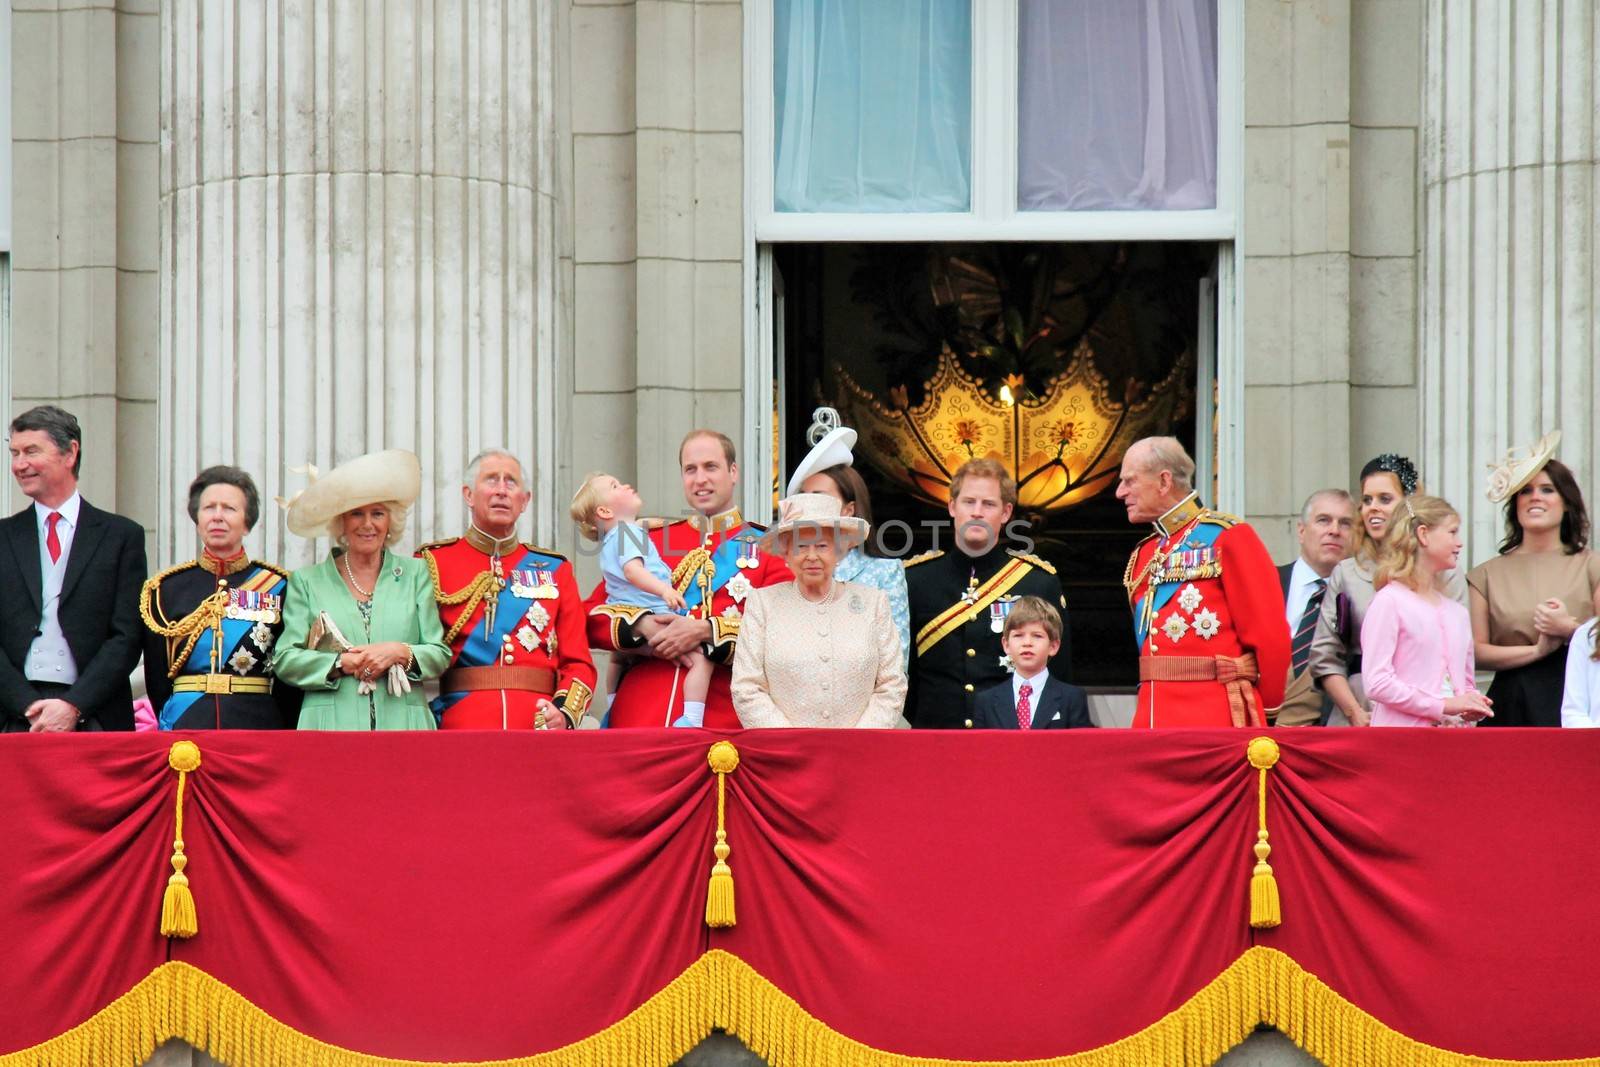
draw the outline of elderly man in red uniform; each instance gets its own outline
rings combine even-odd
[[[745,599],[753,589],[794,579],[782,560],[759,549],[765,527],[746,522],[732,503],[738,475],[734,444],[726,435],[708,429],[691,430],[680,445],[679,462],[685,499],[693,513],[689,519],[670,522],[650,530],[650,537],[672,574],[672,584],[685,597],[690,613],[670,620],[646,642],[633,633],[632,626],[648,609],[605,602],[605,582],[601,582],[589,597],[588,633],[591,646],[608,651],[646,649],[649,654],[626,672],[612,701],[606,724],[612,727],[703,725],[683,720],[683,670],[678,659],[697,646],[717,664],[707,696],[703,726],[731,730],[740,726],[729,695],[730,671]]]
[[[1290,655],[1288,636],[1283,623],[1285,607],[1277,571],[1256,532],[1238,518],[1203,508],[1191,486],[1195,465],[1179,441],[1169,436],[1138,440],[1125,455],[1116,497],[1124,503],[1131,523],[1153,522],[1156,531],[1135,548],[1124,576],[1140,651],[1140,685],[1133,727],[1266,726],[1266,711],[1283,700]]]
[[[455,652],[451,667],[443,675],[433,708],[443,729],[550,729],[577,725],[592,697],[596,674],[585,635],[584,606],[571,565],[560,554],[517,541],[516,525],[530,498],[520,462],[507,450],[486,450],[470,462],[462,495],[471,515],[466,535],[424,545],[417,554],[429,567],[447,642]]]

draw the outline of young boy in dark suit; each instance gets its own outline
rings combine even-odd
[[[973,727],[1000,729],[1056,729],[1092,727],[1084,690],[1049,675],[1048,664],[1062,644],[1062,619],[1056,608],[1042,598],[1027,595],[1013,603],[1004,623],[1002,643],[1013,668],[1012,678],[979,694],[974,703]]]

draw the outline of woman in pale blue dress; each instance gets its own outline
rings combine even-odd
[[[858,435],[852,428],[838,426],[838,414],[832,408],[818,408],[807,438],[814,446],[796,469],[789,483],[787,497],[799,493],[825,493],[842,501],[842,515],[860,518],[872,524],[872,512],[869,492],[860,474],[854,470],[852,449]],[[882,590],[887,597],[891,616],[898,630],[903,670],[909,668],[910,641],[908,596],[904,570],[901,561],[872,554],[878,550],[873,538],[868,538],[866,545],[853,548],[838,562],[835,572],[836,580],[860,583]]]

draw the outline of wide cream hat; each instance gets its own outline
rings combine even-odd
[[[818,407],[813,414],[813,422],[806,437],[813,447],[796,468],[787,486],[787,497],[793,497],[800,493],[804,482],[814,474],[832,467],[853,465],[853,448],[857,440],[857,432],[849,427],[840,425],[837,410],[827,407]]]
[[[279,500],[287,507],[287,525],[292,532],[303,537],[316,537],[326,535],[328,524],[336,517],[359,506],[393,501],[407,507],[414,503],[420,492],[421,471],[418,457],[408,450],[390,449],[361,456],[340,465],[323,477],[318,477],[315,467],[304,468],[311,483],[288,501]]]
[[[762,540],[763,546],[770,551],[782,537],[797,530],[832,529],[838,531],[841,540],[852,546],[865,540],[869,529],[868,521],[854,516],[842,516],[842,502],[831,494],[817,493],[800,493],[784,499],[779,506],[779,521],[767,531]]]
[[[1557,429],[1546,434],[1531,446],[1510,449],[1500,463],[1491,465],[1486,494],[1490,500],[1497,503],[1508,499],[1529,483],[1551,460],[1561,439],[1561,431]]]

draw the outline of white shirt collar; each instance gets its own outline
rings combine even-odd
[[[1030,699],[1034,711],[1037,711],[1039,697],[1049,677],[1049,669],[1047,664],[1036,675],[1029,677],[1024,677],[1017,673],[1013,675],[1013,705],[1019,697],[1022,684],[1028,684],[1032,687]]]
[[[1306,561],[1303,557],[1297,557],[1290,575],[1290,594],[1299,589],[1313,586],[1321,577]]]
[[[71,496],[58,507],[49,509],[35,500],[34,504],[36,515],[36,520],[41,531],[46,530],[47,516],[53,512],[59,512],[67,525],[73,528],[77,526],[82,501],[80,493],[75,489]]]

